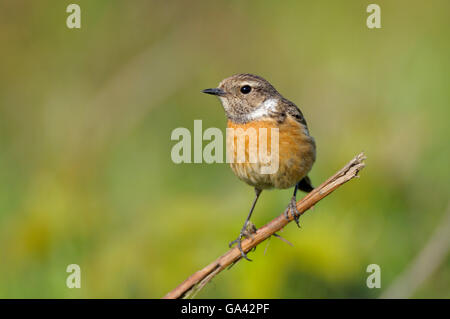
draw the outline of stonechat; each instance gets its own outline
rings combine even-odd
[[[227,127],[235,130],[235,135],[243,134],[251,128],[258,130],[264,127],[268,132],[273,128],[277,129],[278,137],[278,169],[274,172],[265,174],[260,171],[263,164],[256,155],[256,162],[251,162],[247,160],[255,150],[251,148],[248,139],[248,135],[245,136],[245,150],[246,160],[242,162],[231,161],[230,166],[235,175],[248,184],[254,187],[256,195],[250,210],[238,238],[230,243],[230,248],[233,244],[237,244],[243,258],[249,260],[242,248],[241,243],[242,238],[247,236],[247,229],[251,216],[262,190],[271,188],[286,189],[295,186],[293,195],[285,212],[287,219],[290,211],[298,226],[300,215],[296,207],[296,194],[299,189],[308,193],[314,189],[307,175],[316,159],[316,146],[314,138],[310,135],[305,118],[299,108],[292,102],[283,97],[269,82],[261,77],[251,74],[237,74],[223,80],[217,88],[206,89],[201,92],[218,96],[224,108],[228,121]],[[227,150],[235,154],[237,150],[236,140],[239,136],[231,140],[227,139]],[[258,136],[258,144],[262,142]]]

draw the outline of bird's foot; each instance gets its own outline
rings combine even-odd
[[[301,228],[299,222],[300,213],[297,208],[296,202],[296,198],[294,197],[292,197],[290,202],[287,208],[284,213],[285,213],[286,220],[287,219],[289,219],[289,211],[290,211],[292,215],[294,220],[299,228]]]
[[[253,233],[255,233],[257,229],[256,228],[254,224],[249,221],[243,228],[240,233],[238,237],[233,241],[229,243],[229,245],[230,249],[233,245],[237,244],[238,249],[241,253],[242,258],[243,258],[249,261],[253,261],[252,260],[248,258],[245,252],[243,251],[241,241],[242,243],[242,238],[253,238]]]
[[[251,261],[251,259],[249,259],[244,251],[243,252],[241,241],[244,236],[241,232],[238,237],[238,238],[233,241],[229,243],[229,245],[230,249],[233,245],[237,244],[237,246],[239,250],[241,253],[242,258],[247,259],[245,260]]]

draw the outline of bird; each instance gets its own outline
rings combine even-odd
[[[296,206],[296,196],[298,190],[310,193],[314,188],[308,175],[316,159],[316,146],[315,139],[310,135],[307,123],[300,109],[292,102],[281,95],[268,81],[261,77],[250,73],[244,73],[231,76],[221,81],[217,87],[202,90],[203,93],[218,96],[227,117],[227,129],[234,129],[235,138],[227,139],[227,151],[235,155],[238,147],[237,139],[251,128],[257,130],[264,127],[268,131],[275,128],[278,133],[278,170],[268,173],[261,173],[262,160],[257,155],[254,163],[247,159],[257,150],[251,148],[248,135],[244,137],[245,143],[245,161],[231,161],[230,166],[234,174],[240,179],[255,189],[255,195],[250,210],[238,237],[228,245],[231,247],[236,244],[243,258],[250,260],[242,248],[241,242],[243,237],[248,237],[248,229],[251,217],[262,191],[266,189],[286,189],[294,187],[294,191],[290,201],[285,211],[285,215],[288,219],[290,211],[299,228],[299,213]],[[259,135],[257,142],[258,146],[262,143]],[[273,135],[267,134],[269,140]]]

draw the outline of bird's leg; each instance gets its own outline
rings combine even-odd
[[[289,211],[290,211],[298,227],[300,228],[299,219],[300,215],[301,215],[297,208],[296,203],[296,195],[298,188],[298,182],[295,186],[293,195],[287,208],[285,211],[285,215],[286,219],[289,219]]]
[[[249,213],[247,217],[239,235],[237,239],[229,243],[229,247],[231,247],[235,244],[237,243],[238,248],[241,252],[241,256],[247,260],[251,261],[247,256],[243,250],[242,248],[241,241],[243,237],[247,237],[249,233],[247,229],[247,226],[250,219],[253,211],[255,207],[257,201],[262,191],[261,189],[255,188],[255,191],[256,195]]]

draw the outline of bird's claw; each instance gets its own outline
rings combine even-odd
[[[300,213],[297,208],[296,202],[296,198],[294,197],[293,196],[285,212],[286,219],[289,219],[289,211],[290,211],[292,215],[294,220],[299,228],[301,228],[299,221]]]
[[[243,239],[244,235],[243,233],[240,233],[238,237],[238,238],[233,241],[229,243],[229,247],[231,248],[234,244],[237,244],[237,246],[241,254],[242,258],[243,258],[249,261],[253,261],[252,260],[248,258],[245,252],[243,251],[241,241],[242,243],[242,237]]]
[[[253,233],[255,233],[257,229],[256,228],[254,224],[249,221],[248,221],[241,231],[237,239],[229,243],[229,247],[231,248],[236,243],[238,248],[241,253],[242,258],[243,258],[249,261],[253,261],[252,260],[248,258],[245,252],[243,251],[241,242],[243,237],[248,238],[253,238]]]

